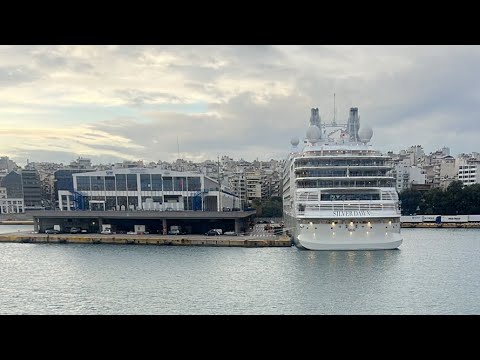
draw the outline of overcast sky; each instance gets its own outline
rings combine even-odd
[[[350,106],[358,107],[361,124],[369,124],[375,132],[371,142],[382,151],[403,149],[416,144],[422,145],[427,153],[448,145],[453,155],[463,152],[479,151],[480,46],[165,46],[0,46],[0,156],[7,155],[20,164],[30,161],[70,162],[79,156],[90,157],[94,163],[126,160],[171,161],[176,159],[178,149],[182,159],[199,161],[223,155],[250,160],[258,159],[283,158],[289,150],[291,137],[303,138],[309,124],[310,108],[319,107],[322,122],[333,118],[333,93],[336,93],[337,113],[338,120],[346,120]]]

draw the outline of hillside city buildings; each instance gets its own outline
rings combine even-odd
[[[80,157],[68,165],[46,162],[29,162],[22,168],[6,156],[1,156],[0,161],[0,214],[20,213],[30,210],[47,209],[76,210],[81,203],[84,208],[111,210],[164,210],[170,208],[181,210],[194,210],[201,206],[203,210],[207,207],[211,211],[221,211],[225,208],[244,208],[252,206],[253,201],[281,195],[280,188],[284,160],[255,161],[238,160],[225,156],[197,163],[180,158],[171,163],[163,161],[145,163],[144,161],[127,161],[111,164],[92,164],[90,159]],[[480,153],[460,154],[455,157],[451,155],[448,146],[427,154],[421,145],[414,145],[398,153],[386,152],[390,157],[391,173],[396,179],[397,192],[412,188],[422,190],[433,188],[446,189],[451,182],[458,180],[467,185],[480,183],[479,167],[480,161]],[[202,206],[198,202],[199,193],[209,190],[213,192],[203,197]],[[215,198],[206,198],[215,194]]]

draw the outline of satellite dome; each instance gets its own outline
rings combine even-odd
[[[358,137],[362,143],[363,142],[366,143],[370,141],[373,135],[373,131],[372,128],[367,125],[365,125],[360,128],[358,132]]]
[[[314,144],[320,140],[321,136],[321,131],[318,126],[314,125],[310,125],[308,129],[306,135],[308,140],[313,144]]]
[[[291,145],[293,146],[297,146],[299,143],[299,139],[296,137],[295,137],[291,139]]]

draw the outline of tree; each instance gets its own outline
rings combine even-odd
[[[467,210],[468,205],[466,202],[465,196],[466,192],[463,189],[463,183],[460,181],[453,181],[448,187],[445,193],[445,206],[444,213],[453,215],[460,214],[468,214],[468,208]]]
[[[419,208],[422,198],[422,194],[416,190],[406,189],[399,194],[399,199],[401,200],[402,210],[402,215],[409,215],[417,213],[417,208]]]
[[[261,199],[256,199],[252,201],[252,207],[256,209],[258,217],[283,217],[283,202],[281,197],[272,197],[268,199],[259,200]]]

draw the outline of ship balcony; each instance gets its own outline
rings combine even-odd
[[[324,218],[347,217],[395,217],[400,216],[400,210],[397,202],[374,201],[366,202],[334,202],[336,201],[320,202],[309,202],[298,204],[297,203],[296,216],[302,218]]]
[[[354,176],[350,175],[351,176],[329,176],[313,177],[315,176],[309,177],[296,177],[294,181],[309,180],[361,180],[395,180],[396,178],[392,176],[380,175],[373,176],[357,175],[359,176],[355,175]]]
[[[357,165],[353,164],[345,165],[329,164],[327,165],[300,165],[295,167],[295,170],[307,170],[330,169],[345,169],[354,170],[352,169],[358,170],[362,169],[377,170],[386,170],[393,169],[392,166],[386,165]]]
[[[380,161],[390,160],[391,158],[390,156],[372,153],[365,153],[351,152],[339,150],[329,152],[325,151],[324,152],[318,151],[313,152],[311,151],[305,152],[296,157],[294,161],[298,161],[308,159],[320,160],[329,159],[355,159],[382,160]]]

